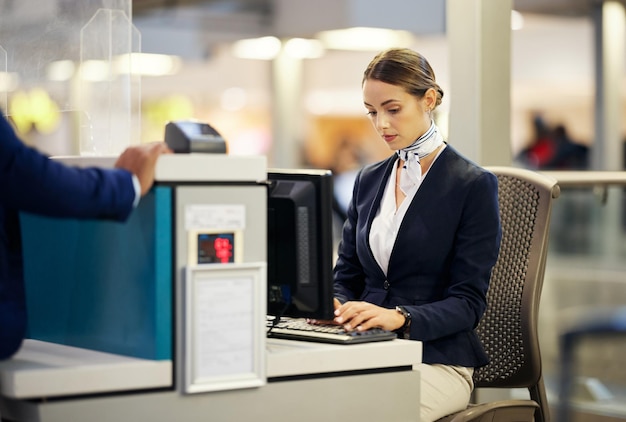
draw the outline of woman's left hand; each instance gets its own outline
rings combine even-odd
[[[403,326],[405,317],[394,309],[387,309],[367,302],[359,301],[349,301],[336,308],[334,321],[338,324],[342,325],[347,331],[356,330],[361,331],[376,327],[382,328],[388,330],[395,330]]]

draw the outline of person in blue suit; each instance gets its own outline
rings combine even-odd
[[[365,330],[374,326],[397,331],[400,337],[423,341],[423,363],[421,367],[421,421],[432,421],[466,407],[473,389],[473,368],[487,364],[488,358],[474,330],[486,309],[486,297],[491,272],[498,256],[501,233],[496,176],[464,157],[443,139],[440,130],[431,118],[432,112],[441,102],[443,93],[427,60],[418,53],[408,49],[391,49],[378,54],[365,70],[362,87],[365,108],[376,130],[393,154],[385,160],[364,167],[357,176],[342,235],[334,271],[335,289],[335,321],[349,330]]]
[[[94,218],[125,221],[142,195],[148,192],[154,181],[154,170],[159,154],[170,152],[165,143],[159,142],[129,147],[119,156],[113,169],[87,168],[77,168],[64,165],[25,145],[16,135],[9,123],[0,112],[0,360],[11,357],[20,348],[27,327],[19,215],[20,211],[55,217]]]

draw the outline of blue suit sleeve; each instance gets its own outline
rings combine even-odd
[[[18,212],[22,211],[55,217],[112,219],[122,221],[130,215],[135,197],[131,173],[121,169],[81,169],[67,166],[51,160],[46,156],[22,143],[15,134],[7,120],[0,115],[0,360],[10,357],[19,349],[26,331],[27,317],[23,279],[23,267]]]
[[[48,157],[22,143],[14,132],[6,119],[0,118],[0,202],[2,206],[22,211],[56,217],[91,218],[101,218],[123,221],[130,215],[135,197],[131,173],[123,169],[78,168],[67,166],[49,159]]]

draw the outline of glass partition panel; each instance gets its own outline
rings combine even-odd
[[[138,124],[133,125],[133,121],[137,123],[138,103],[133,97],[133,93],[138,87],[138,79],[132,76],[133,57],[138,61],[138,56],[132,54],[139,52],[140,37],[124,12],[119,10],[100,9],[80,31],[80,63],[78,99],[80,114],[80,155],[117,155],[134,140],[139,140]]]
[[[133,72],[128,60],[125,67],[119,68],[122,58],[140,51],[140,37],[132,22],[132,0],[0,0],[0,106],[13,122],[23,140],[52,155],[103,155],[116,154],[133,140],[138,139],[140,86],[137,74]],[[101,60],[101,68],[109,69],[106,80],[83,82],[81,69],[87,59]],[[91,141],[90,147],[82,151],[83,139]],[[84,120],[90,124],[81,125]]]

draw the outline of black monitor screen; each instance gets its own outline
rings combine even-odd
[[[268,213],[268,315],[278,316],[301,317],[320,319],[333,319],[332,232],[332,208],[333,190],[332,173],[328,170],[269,170],[268,175],[269,185]]]

